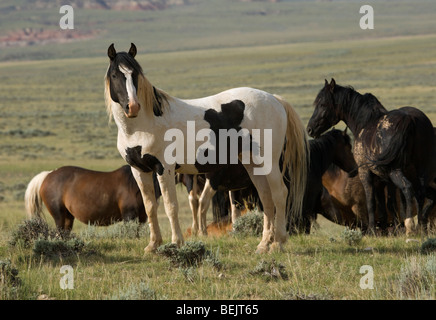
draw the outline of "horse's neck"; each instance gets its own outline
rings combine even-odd
[[[359,136],[362,129],[366,129],[372,125],[377,123],[380,118],[388,112],[373,95],[368,94],[364,95],[354,91],[337,103],[341,106],[340,118],[345,122],[352,132],[355,137]]]
[[[310,160],[311,170],[317,170],[323,175],[327,169],[333,161],[334,156],[332,151],[334,146],[328,139],[324,139],[321,137],[324,141],[319,140],[319,141],[315,140],[311,141],[311,158]]]
[[[140,132],[164,137],[165,130],[172,128],[177,128],[181,129],[187,126],[187,121],[193,121],[203,119],[203,113],[198,112],[201,105],[201,99],[195,100],[184,100],[172,97],[168,99],[168,104],[164,109],[162,115],[156,116],[151,109],[145,109],[142,105],[137,117],[131,119],[127,118],[120,106],[114,103],[112,110],[113,117],[120,133],[125,136],[130,136]]]
[[[120,106],[115,105],[112,109],[113,118],[117,126],[120,133],[127,136],[132,135],[136,132],[140,131],[145,132],[150,131],[153,127],[153,118],[147,117],[146,112],[141,110],[136,118],[127,118]]]

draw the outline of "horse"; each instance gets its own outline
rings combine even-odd
[[[320,211],[323,216],[334,223],[352,228],[360,228],[364,234],[368,228],[368,216],[364,188],[358,176],[350,177],[347,173],[337,166],[332,164],[323,175],[322,179],[323,185],[327,191],[322,198],[322,210]],[[394,232],[399,230],[405,219],[404,211],[401,207],[401,196],[396,188],[379,194],[387,198],[387,204],[388,224],[394,226]],[[428,216],[430,228],[434,228],[436,220],[436,208],[431,202],[427,202],[425,208],[428,212]],[[376,210],[376,222],[381,222],[377,220],[378,215]],[[413,216],[418,215],[414,209]]]
[[[300,216],[306,182],[309,149],[308,137],[301,119],[289,103],[280,97],[254,88],[234,88],[208,97],[186,100],[173,97],[152,85],[144,75],[142,68],[135,59],[137,47],[132,43],[128,52],[116,52],[113,43],[108,48],[109,65],[105,77],[105,99],[109,117],[114,119],[118,129],[117,148],[124,160],[132,166],[132,171],[142,194],[150,228],[150,240],[144,252],[153,252],[163,243],[156,212],[156,201],[153,195],[152,171],[157,173],[166,213],[170,222],[172,234],[171,241],[180,246],[184,241],[178,218],[178,206],[174,177],[175,173],[199,174],[217,171],[241,159],[257,190],[264,206],[265,221],[262,238],[256,251],[260,253],[281,249],[287,239],[285,217],[286,207],[290,205],[292,214]],[[283,180],[284,171],[288,171],[291,178],[290,193]],[[279,166],[279,160],[282,155],[284,160],[283,172]],[[264,139],[267,143],[261,142],[261,132]],[[231,139],[231,147],[225,144]]]
[[[93,224],[101,226],[106,226],[122,220],[126,221],[136,219],[141,223],[145,223],[147,219],[142,197],[129,165],[125,165],[113,172],[105,172],[95,171],[73,166],[64,166],[52,171],[44,171],[38,174],[29,182],[25,194],[25,207],[28,218],[43,218],[42,212],[44,203],[53,218],[58,230],[70,232],[75,218],[86,224]],[[156,187],[154,196],[159,199],[160,193],[156,178],[154,178]]]
[[[358,176],[351,177],[344,171],[332,163],[322,176],[322,183],[327,192],[323,194],[321,214],[334,223],[352,228],[360,228],[365,234],[368,227],[368,217],[365,194],[363,186]]]
[[[329,84],[327,80],[314,101],[315,109],[308,123],[307,130],[310,136],[315,137],[340,121],[344,121],[351,130],[355,138],[354,149],[354,155],[359,167],[359,177],[364,187],[368,214],[368,226],[371,231],[375,232],[375,180],[382,189],[385,184],[391,184],[400,189],[405,198],[406,214],[405,222],[407,233],[412,233],[414,228],[412,213],[413,209],[412,203],[414,195],[419,203],[418,220],[422,222],[421,215],[421,210],[425,197],[427,187],[436,189],[435,175],[436,171],[429,150],[433,150],[434,142],[433,125],[426,115],[418,109],[411,107],[405,107],[389,111],[385,109],[376,97],[369,93],[362,95],[350,87],[338,86],[333,78]],[[380,211],[382,227],[386,226],[386,215]],[[379,207],[383,211],[383,204]]]
[[[342,169],[351,177],[357,176],[357,166],[352,151],[351,139],[346,132],[347,128],[343,131],[333,129],[319,137],[310,141],[310,167],[308,173],[308,178],[303,205],[303,219],[302,223],[297,223],[298,229],[304,228],[306,235],[310,233],[312,221],[316,220],[317,213],[322,212],[323,209],[321,201],[324,190],[322,182],[322,176],[331,164],[335,164]],[[293,230],[292,226],[288,231],[292,234]]]

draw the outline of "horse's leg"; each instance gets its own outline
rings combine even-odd
[[[429,220],[428,218],[431,211],[435,204],[434,200],[433,200],[429,198],[425,198],[425,200],[422,209],[422,227],[425,232],[427,232],[429,231],[428,224]]]
[[[199,218],[199,234],[202,235],[207,235],[207,220],[206,218],[208,209],[209,209],[210,204],[213,197],[216,192],[212,187],[209,179],[206,179],[205,185],[199,200],[198,212]]]
[[[162,175],[158,175],[158,179],[160,186],[164,203],[165,211],[169,219],[172,233],[172,243],[176,244],[180,247],[184,241],[182,232],[180,226],[178,216],[178,204],[176,191],[175,176],[175,164],[170,166],[166,167]]]
[[[271,194],[275,209],[274,234],[274,241],[271,247],[270,251],[277,250],[281,250],[287,239],[286,224],[286,203],[288,194],[288,190],[283,180],[283,177],[279,167],[273,167],[270,174],[266,176],[270,189]]]
[[[236,202],[236,196],[235,192],[231,191],[229,191],[229,198],[231,206],[231,217],[232,225],[235,221],[235,220],[241,216],[241,211],[235,202]]]
[[[63,203],[61,203],[55,199],[49,198],[48,199],[44,198],[44,205],[45,203],[47,209],[54,220],[57,229],[61,234],[65,229],[65,218],[68,211]]]
[[[384,233],[385,233],[387,229],[387,218],[386,205],[385,184],[380,181],[375,186],[375,194],[377,213],[379,224],[383,234]]]
[[[420,227],[425,233],[429,230],[427,228],[428,222],[428,210],[424,210],[424,208],[426,201],[428,193],[427,194],[426,189],[423,178],[420,178],[419,181],[418,191],[415,195],[418,202],[418,223]]]
[[[387,186],[387,209],[392,218],[394,226],[394,230],[396,230],[398,225],[399,225],[399,206],[397,200],[397,188],[393,185],[390,182]]]
[[[74,219],[75,219],[73,215],[68,211],[67,210],[65,214],[64,227],[65,231],[68,235],[70,233],[73,227]]]
[[[375,203],[374,190],[372,173],[367,170],[359,170],[359,177],[362,183],[365,192],[367,209],[368,219],[368,226],[367,230],[375,235]]]
[[[274,239],[274,204],[272,198],[271,191],[269,187],[268,181],[265,175],[253,175],[253,167],[250,165],[244,165],[257,191],[263,207],[264,213],[264,220],[262,240],[257,247],[256,253],[265,253],[269,251],[270,245]]]
[[[193,179],[192,188],[189,192],[189,196],[188,197],[193,219],[191,230],[191,234],[193,235],[197,235],[199,227],[198,226],[198,215],[197,217],[199,205],[198,190],[197,175],[193,175],[192,178]]]
[[[148,246],[143,250],[146,252],[152,252],[156,250],[162,243],[162,237],[159,226],[157,216],[157,209],[158,205],[155,194],[154,190],[153,173],[149,173],[143,172],[133,167],[132,166],[131,170],[141,192],[143,200],[146,213],[147,214],[150,231],[150,240]]]
[[[391,180],[401,191],[404,196],[406,204],[406,218],[405,218],[406,236],[414,232],[413,209],[412,201],[413,195],[412,185],[409,181],[399,169],[390,171],[389,176]]]

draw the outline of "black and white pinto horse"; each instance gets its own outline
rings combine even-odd
[[[134,58],[137,51],[133,43],[128,52],[117,52],[112,44],[108,49],[109,65],[105,78],[105,98],[108,111],[113,118],[118,128],[117,147],[122,157],[133,167],[132,171],[142,194],[150,228],[150,241],[145,251],[154,251],[163,242],[157,218],[157,204],[154,194],[152,173],[157,171],[165,209],[170,222],[172,233],[172,242],[181,245],[184,241],[178,219],[178,206],[174,176],[176,172],[191,174],[206,173],[221,169],[231,162],[229,151],[225,156],[219,137],[222,129],[239,133],[249,134],[250,150],[237,139],[237,160],[242,162],[258,192],[264,208],[264,226],[262,239],[257,248],[257,252],[265,252],[276,249],[281,249],[287,238],[285,213],[289,205],[292,215],[301,216],[308,164],[309,144],[303,123],[291,105],[278,96],[252,88],[234,88],[215,95],[193,100],[182,100],[171,96],[153,86],[144,75],[141,67]],[[289,173],[290,181],[289,193],[283,179],[285,170]],[[279,161],[283,155],[283,172],[280,168]],[[266,136],[270,136],[270,142],[264,143]],[[264,141],[261,140],[260,130],[263,130]],[[264,155],[264,164],[260,160],[260,155]],[[267,161],[271,170],[265,170]]]

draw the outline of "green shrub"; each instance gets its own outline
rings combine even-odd
[[[236,219],[236,220],[233,224],[233,234],[243,236],[261,236],[263,231],[263,221],[264,217],[263,213],[258,211],[253,211],[255,212],[250,212]]]
[[[185,267],[198,266],[201,262],[205,261],[215,267],[219,269],[221,265],[216,256],[211,253],[205,246],[203,242],[197,241],[188,241],[179,249],[176,244],[166,244],[161,246],[157,249],[157,253],[166,257],[170,260],[172,264],[178,267]]]
[[[20,281],[18,277],[18,269],[17,269],[12,265],[10,260],[0,260],[0,286],[16,286],[18,285]]]
[[[77,254],[81,252],[85,246],[83,240],[77,238],[73,238],[68,240],[50,239],[40,239],[36,240],[33,247],[33,251],[35,255],[39,256],[43,255],[49,257],[66,257],[72,255]]]
[[[32,246],[35,240],[40,239],[47,239],[51,236],[55,236],[54,232],[49,230],[49,227],[45,221],[41,219],[35,218],[33,219],[25,220],[14,230],[12,234],[12,238],[8,243],[13,246],[20,245],[24,247],[28,248]]]
[[[19,286],[21,282],[18,276],[18,270],[12,265],[10,260],[0,260],[0,300],[16,300],[18,296],[18,292]]]
[[[252,275],[260,275],[265,278],[266,281],[281,279],[285,280],[288,279],[288,275],[283,264],[279,263],[276,262],[275,259],[270,260],[272,261],[261,260],[253,270],[249,272]]]
[[[436,238],[428,238],[423,244],[422,242],[421,249],[421,253],[427,254],[436,251]]]
[[[351,228],[346,227],[341,234],[341,238],[347,243],[351,246],[354,245],[358,245],[361,241],[363,237],[361,231],[359,230],[349,229]]]
[[[158,294],[152,289],[151,289],[149,285],[143,282],[138,283],[140,284],[135,284],[130,286],[126,289],[111,297],[111,300],[164,300],[167,298]]]

